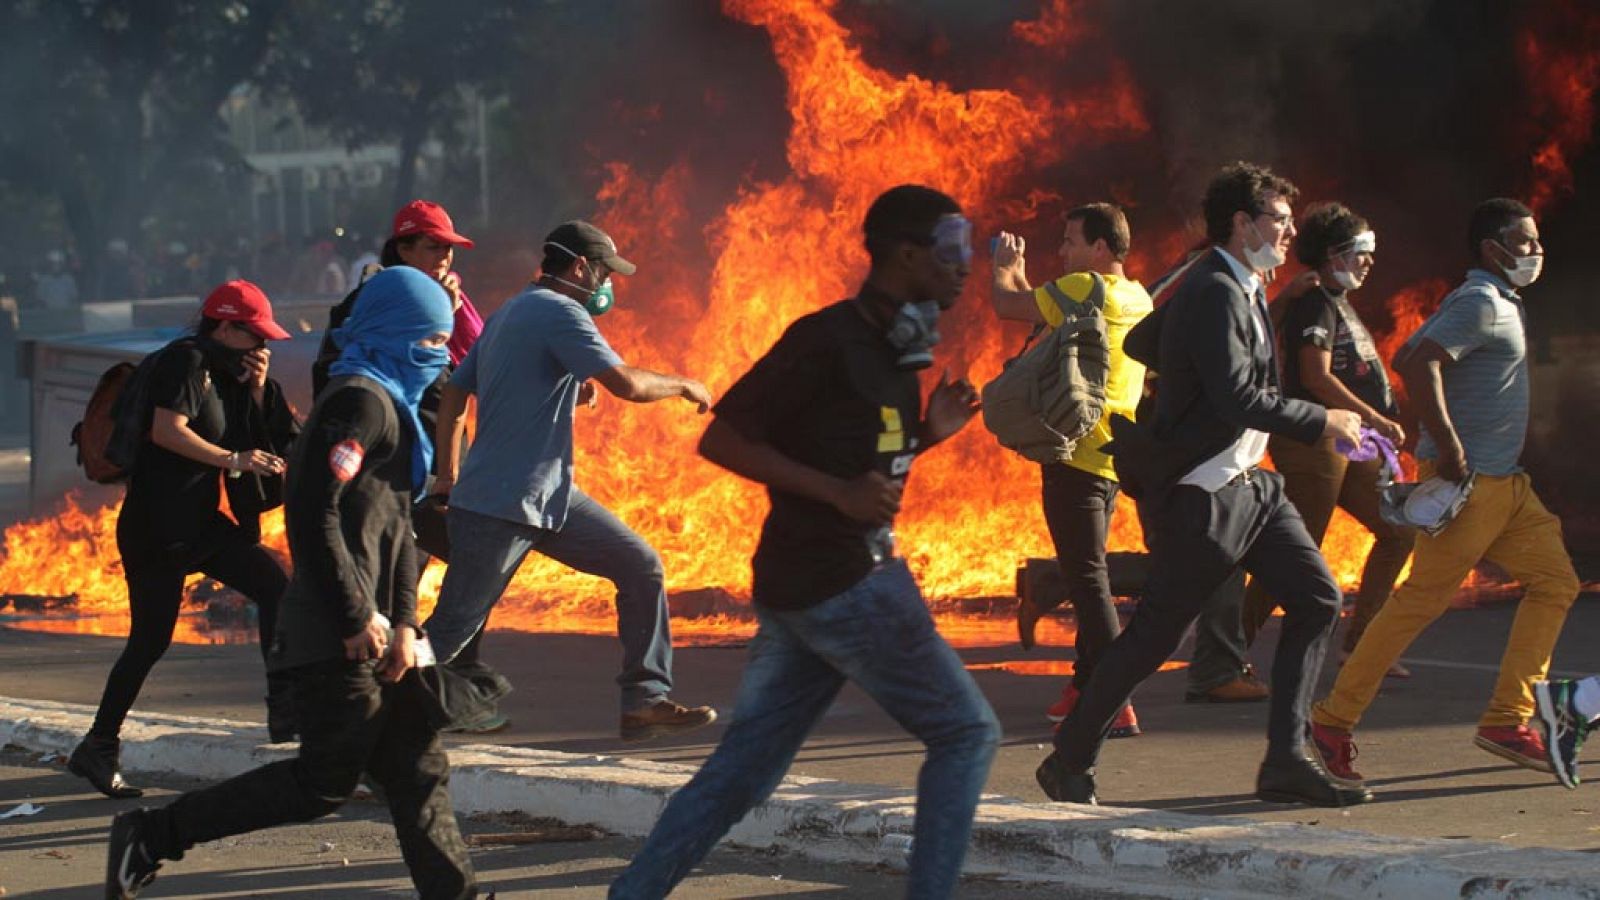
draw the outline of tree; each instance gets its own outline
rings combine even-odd
[[[130,236],[164,191],[201,164],[238,163],[238,156],[224,140],[218,110],[231,90],[258,73],[289,0],[7,0],[0,9],[0,161],[0,178],[16,189],[57,197],[85,264],[90,297],[99,297],[106,239]]]
[[[418,154],[429,137],[448,139],[463,113],[463,88],[492,89],[508,66],[520,10],[529,4],[495,0],[460,4],[429,0],[297,0],[288,13],[287,32],[293,39],[277,42],[263,77],[266,86],[292,98],[307,121],[329,131],[352,147],[392,140],[399,144],[399,162],[394,199],[396,208],[413,198]]]

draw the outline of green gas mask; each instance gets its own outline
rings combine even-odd
[[[614,289],[611,278],[607,277],[588,297],[584,302],[585,309],[593,316],[599,316],[611,309],[615,301]]]

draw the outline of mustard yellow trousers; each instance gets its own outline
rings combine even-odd
[[[1512,726],[1525,723],[1535,710],[1531,684],[1546,677],[1552,650],[1580,586],[1563,542],[1561,523],[1540,503],[1525,472],[1507,476],[1477,476],[1474,492],[1455,520],[1436,536],[1417,535],[1410,577],[1377,612],[1344,665],[1329,696],[1315,706],[1312,720],[1326,726],[1352,730],[1374,697],[1388,671],[1421,632],[1447,609],[1454,594],[1479,559],[1487,559],[1503,568],[1525,588],[1504,649],[1494,693],[1480,720],[1480,726]],[[1431,475],[1431,465],[1422,463],[1421,478]]]

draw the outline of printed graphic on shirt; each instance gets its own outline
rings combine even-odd
[[[349,482],[359,473],[364,458],[365,450],[359,442],[353,439],[347,439],[336,444],[330,451],[328,460],[330,469],[334,477],[341,482]]]
[[[906,443],[901,417],[898,409],[894,407],[884,406],[879,408],[885,430],[878,436],[877,449],[878,453],[887,453],[898,452],[905,449]]]
[[[904,453],[894,457],[891,463],[890,477],[897,479],[902,478],[906,476],[916,455],[915,453]]]

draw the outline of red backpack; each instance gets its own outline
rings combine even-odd
[[[72,428],[70,443],[76,447],[77,461],[91,481],[104,484],[116,483],[126,480],[128,473],[125,466],[111,459],[107,454],[117,427],[115,409],[137,367],[126,361],[114,365],[103,373],[90,397],[82,420]]]
[[[86,406],[83,419],[71,431],[70,443],[76,447],[77,460],[90,480],[103,484],[120,483],[127,479],[137,460],[140,449],[149,436],[151,409],[147,388],[151,371],[169,345],[149,354],[136,365],[126,362],[116,363],[102,374]]]

